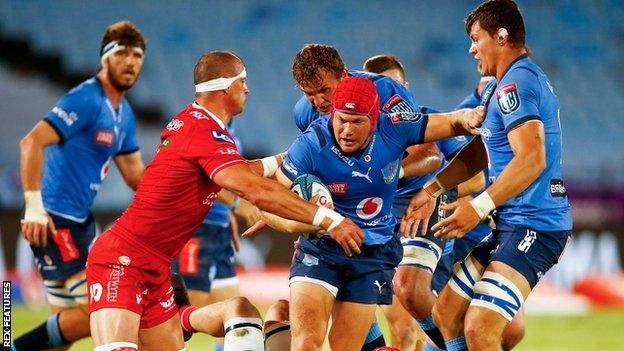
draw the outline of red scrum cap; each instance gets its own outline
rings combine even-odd
[[[342,79],[336,87],[332,96],[332,117],[334,111],[337,111],[350,114],[365,115],[369,117],[371,121],[371,134],[377,123],[379,117],[380,103],[380,98],[372,81],[366,78],[349,76]]]

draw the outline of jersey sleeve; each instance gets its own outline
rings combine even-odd
[[[56,105],[44,118],[55,130],[58,134],[62,142],[70,138],[76,133],[84,128],[88,127],[94,120],[99,107],[95,99],[88,94],[85,90],[76,90],[68,93],[59,100]]]
[[[293,115],[294,121],[300,132],[304,132],[310,125],[320,114],[314,110],[311,104],[305,97],[301,97],[301,98],[296,104],[293,111]]]
[[[517,126],[530,120],[537,119],[542,119],[539,115],[539,100],[541,89],[537,75],[529,70],[521,67],[512,70],[504,79],[496,92],[496,96],[497,102],[500,109],[505,130],[507,133]]]
[[[451,137],[436,141],[436,145],[440,151],[443,155],[446,161],[450,161],[468,142],[468,138],[465,136],[458,136],[456,137]]]
[[[379,126],[385,135],[404,147],[416,144],[422,144],[424,140],[424,136],[428,120],[428,115],[420,112],[411,113],[403,112],[388,114],[382,113],[380,116],[380,122]]]
[[[309,130],[305,133],[301,134],[289,148],[287,152],[287,155],[282,164],[281,169],[284,175],[286,175],[290,180],[294,180],[301,175],[311,173],[313,173],[314,168],[314,164],[312,156],[314,151],[312,138],[313,132]]]
[[[125,136],[123,140],[119,150],[116,156],[130,154],[139,150],[139,147],[136,135],[136,122],[134,114],[132,113],[129,118],[126,124]]]
[[[226,132],[222,130],[212,123],[198,123],[190,134],[190,139],[188,142],[187,151],[190,157],[196,160],[201,167],[211,179],[220,171],[230,166],[246,161],[240,154],[232,137]]]

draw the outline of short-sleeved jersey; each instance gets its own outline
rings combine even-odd
[[[393,119],[392,115],[382,114],[369,144],[364,150],[351,154],[344,154],[336,142],[328,119],[323,118],[312,124],[290,147],[281,168],[282,172],[292,180],[303,174],[313,174],[321,179],[331,192],[336,211],[354,221],[365,233],[364,245],[381,244],[387,242],[393,235],[393,228],[396,222],[390,211],[397,184],[400,161],[406,146],[422,142],[428,117],[417,112],[411,118]]]
[[[486,144],[490,160],[489,179],[493,183],[514,156],[507,135],[514,128],[530,120],[538,120],[543,123],[545,132],[546,158],[546,167],[540,175],[527,189],[497,208],[499,226],[507,225],[528,227],[535,230],[552,231],[570,230],[572,226],[570,207],[562,177],[561,132],[559,117],[559,101],[545,73],[526,56],[522,55],[511,64],[498,83],[493,94],[487,103],[487,113],[483,126],[485,133],[482,137]],[[490,82],[483,91],[487,91],[495,82]],[[483,100],[489,98],[484,93]]]
[[[177,256],[184,245],[201,224],[216,198],[218,192],[221,188],[212,180],[217,173],[228,167],[245,161],[240,155],[233,139],[226,129],[224,124],[207,110],[194,103],[186,107],[170,121],[161,134],[161,142],[153,159],[147,167],[132,203],[110,230],[122,236],[130,236],[163,254],[163,259],[170,260]]]
[[[210,224],[225,227],[229,226],[229,220],[228,213],[229,209],[228,206],[221,202],[216,201],[208,213],[204,220],[204,224]],[[233,121],[231,121],[226,128],[232,137],[235,143],[240,154],[244,153],[241,147],[241,143],[237,136],[234,125]],[[229,241],[224,244],[229,245]]]
[[[423,185],[443,168],[461,149],[467,142],[469,140],[464,136],[459,136],[442,139],[435,142],[437,147],[440,152],[441,160],[440,166],[435,170],[427,174],[420,176],[403,178],[399,180],[398,187],[396,194],[397,197],[414,195],[417,191],[421,189]],[[420,107],[420,112],[426,114],[433,113],[437,113],[440,111],[426,107]]]
[[[406,88],[392,78],[382,75],[361,71],[349,70],[348,75],[356,77],[360,77],[369,79],[374,83],[380,99],[380,105],[382,113],[393,114],[399,113],[414,114],[417,112],[417,103],[412,93]],[[305,131],[310,125],[314,121],[324,116],[317,110],[313,106],[304,95],[296,104],[293,112],[295,123],[301,132]]]
[[[45,153],[43,174],[41,183],[44,206],[47,211],[75,221],[82,222],[87,219],[90,209],[98,190],[109,171],[110,162],[114,156],[136,152],[138,148],[135,131],[136,124],[133,112],[127,100],[123,98],[118,109],[113,107],[98,79],[94,77],[82,83],[68,92],[43,119],[54,128],[62,141],[46,148]]]

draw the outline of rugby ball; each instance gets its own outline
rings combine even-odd
[[[329,190],[319,178],[311,174],[305,174],[296,178],[293,182],[290,189],[297,194],[303,199],[307,201],[319,194],[319,197],[316,202],[317,205],[326,207],[333,208],[333,201]]]

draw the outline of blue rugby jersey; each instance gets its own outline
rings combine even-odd
[[[507,137],[508,132],[517,126],[531,120],[538,120],[543,123],[545,132],[546,158],[546,168],[530,186],[519,194],[497,208],[499,227],[506,225],[528,227],[535,230],[552,231],[570,230],[572,226],[570,208],[565,187],[563,183],[561,149],[561,128],[559,118],[559,101],[545,73],[526,55],[522,55],[511,64],[498,83],[492,96],[487,102],[487,115],[482,127],[486,133],[482,136],[487,148],[490,159],[489,181],[493,183],[514,156]],[[492,82],[483,91],[496,82]]]
[[[134,113],[127,100],[123,98],[118,109],[114,109],[98,79],[94,77],[87,80],[71,90],[59,100],[57,104],[44,118],[56,131],[61,139],[60,143],[46,147],[42,183],[42,194],[45,210],[66,218],[81,222],[87,219],[92,204],[101,184],[109,172],[110,162],[115,156],[132,153],[139,149],[136,138],[136,126]]]
[[[364,245],[385,243],[393,237],[393,230],[396,222],[391,212],[391,208],[397,185],[400,161],[407,146],[422,142],[428,117],[420,113],[406,114],[404,118],[385,114],[380,115],[377,127],[367,148],[356,153],[348,154],[343,153],[335,141],[333,133],[326,118],[321,119],[311,125],[290,147],[281,169],[284,174],[292,180],[303,174],[314,174],[326,184],[332,194],[336,211],[353,220],[365,233]]]

